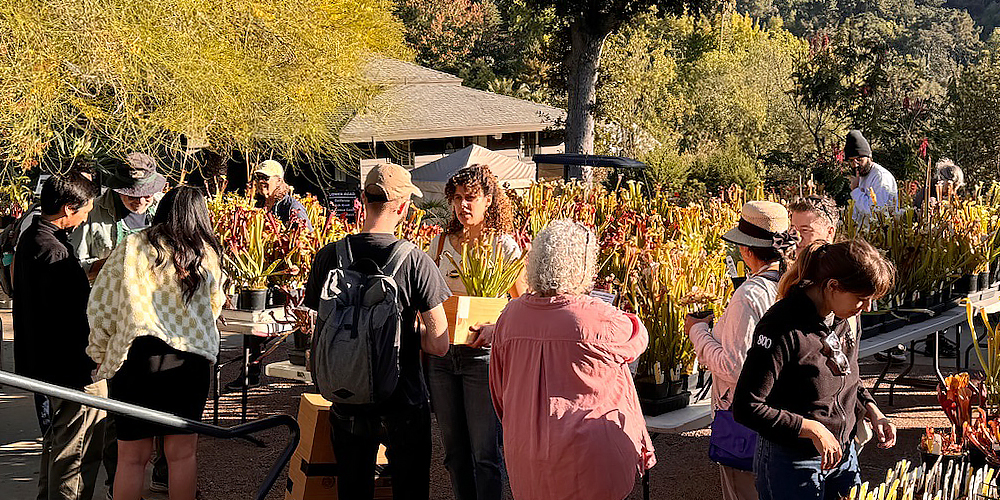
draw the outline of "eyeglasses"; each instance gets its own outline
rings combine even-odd
[[[821,352],[827,357],[827,363],[836,376],[847,375],[851,373],[850,363],[848,358],[843,351],[841,340],[837,332],[833,332],[822,339],[823,348]]]
[[[270,176],[260,173],[262,174],[256,174],[253,176],[253,180],[258,181],[268,181],[270,178]]]

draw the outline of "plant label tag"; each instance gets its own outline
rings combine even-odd
[[[597,298],[606,302],[609,304],[614,305],[615,301],[617,298],[617,294],[610,292],[603,291],[599,290],[592,290],[589,295],[592,297]]]
[[[736,266],[732,256],[727,255],[725,259],[725,263],[728,277],[733,278],[738,276]]]

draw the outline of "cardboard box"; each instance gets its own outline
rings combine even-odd
[[[297,419],[300,429],[300,442],[294,454],[311,463],[336,463],[332,447],[330,428],[329,414],[331,403],[319,394],[306,393],[301,396]]]
[[[508,302],[506,297],[495,298],[462,296],[450,296],[443,304],[449,326],[450,343],[455,344],[469,344],[475,335],[468,328],[480,323],[495,323]]]
[[[338,499],[337,487],[338,471],[336,463],[310,463],[296,453],[292,458],[289,464],[285,500],[334,500]],[[375,494],[375,499],[392,499],[391,476],[380,474],[387,463],[384,446],[380,445],[376,461]]]

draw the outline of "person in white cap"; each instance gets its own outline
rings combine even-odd
[[[690,315],[685,318],[685,329],[694,344],[700,362],[709,368],[713,375],[712,398],[715,415],[710,443],[710,457],[720,464],[721,481],[724,500],[756,500],[757,494],[752,466],[756,434],[735,422],[729,410],[735,388],[758,321],[776,300],[778,282],[796,248],[798,235],[790,226],[788,212],[781,204],[765,201],[752,201],[744,204],[739,225],[724,235],[723,240],[736,245],[743,260],[753,274],[737,289],[715,328],[710,328],[711,316],[700,318]]]
[[[429,398],[421,367],[421,352],[437,356],[443,356],[449,349],[448,325],[442,302],[452,295],[448,285],[430,257],[414,246],[407,253],[393,277],[398,287],[401,313],[398,359],[399,374],[395,389],[387,399],[373,405],[333,403],[330,412],[332,445],[337,460],[338,474],[337,485],[339,498],[359,500],[373,499],[377,447],[380,441],[390,443],[388,457],[392,473],[393,498],[428,499],[431,453],[431,426]],[[365,256],[351,264],[365,265],[368,259],[381,268],[385,267],[399,241],[394,235],[395,228],[408,213],[411,195],[422,196],[421,191],[411,182],[410,173],[399,165],[383,164],[375,167],[366,177],[362,195],[365,217],[361,232],[326,246],[317,253],[305,288],[304,305],[315,311],[331,306],[324,301],[332,300],[329,290],[334,286],[339,257]],[[322,336],[324,323],[318,318],[315,333]],[[338,256],[338,244],[346,248],[346,256]],[[416,327],[418,316],[423,327]]]
[[[284,179],[284,170],[281,164],[274,160],[266,160],[258,165],[252,176],[253,186],[257,195],[261,200],[261,206],[272,212],[287,226],[293,218],[305,224],[307,228],[312,229],[305,207],[293,196],[291,188]]]

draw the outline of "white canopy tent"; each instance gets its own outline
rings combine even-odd
[[[424,195],[423,200],[443,199],[446,184],[453,174],[467,166],[478,164],[484,164],[489,166],[493,174],[497,176],[501,186],[517,189],[529,187],[536,177],[536,169],[533,163],[525,163],[503,155],[477,145],[471,145],[448,156],[414,169],[410,171],[413,183],[422,190]]]

